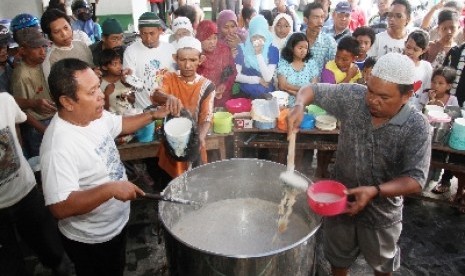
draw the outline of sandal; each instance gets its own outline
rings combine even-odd
[[[432,193],[437,194],[442,194],[450,191],[450,181],[449,183],[445,183],[439,182],[431,191]]]

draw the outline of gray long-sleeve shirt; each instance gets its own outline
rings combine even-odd
[[[371,122],[372,118],[365,101],[366,87],[358,84],[342,84],[336,85],[318,84],[312,86],[315,93],[315,103],[337,117],[341,122],[341,128],[338,143],[334,173],[333,177],[350,188],[361,186],[377,185],[399,177],[406,176],[413,178],[423,187],[425,184],[429,169],[431,150],[431,139],[429,123],[421,113],[417,112],[407,104],[388,122],[375,128]],[[378,198],[368,204],[354,219],[366,226],[376,228],[387,227],[402,220],[402,211],[403,201],[402,197]],[[353,219],[343,214],[340,219]]]

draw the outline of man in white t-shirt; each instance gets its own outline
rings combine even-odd
[[[387,14],[388,22],[388,26],[386,31],[377,34],[375,41],[371,48],[367,53],[368,56],[373,56],[378,58],[390,52],[402,53],[403,51],[408,34],[407,27],[411,17],[411,8],[410,3],[406,0],[394,0],[391,5]]]
[[[143,80],[144,84],[143,90],[136,94],[135,107],[143,109],[151,105],[150,96],[154,89],[161,86],[162,76],[165,71],[174,71],[174,61],[171,56],[176,53],[173,46],[166,42],[160,41],[160,35],[163,33],[162,22],[156,14],[151,12],[144,12],[139,19],[139,28],[141,40],[137,40],[126,49],[123,59],[123,68],[129,68],[139,78]]]
[[[145,193],[128,180],[114,140],[119,134],[129,134],[159,118],[163,118],[167,113],[164,108],[129,117],[123,117],[104,111],[104,95],[100,89],[100,80],[87,63],[77,59],[64,59],[54,64],[48,79],[50,91],[58,109],[45,133],[40,151],[41,167],[45,203],[58,220],[58,226],[62,236],[64,248],[75,265],[77,275],[123,275],[125,263],[125,227],[129,219],[129,201]]]
[[[0,270],[2,275],[24,275],[24,257],[19,250],[20,246],[14,232],[18,233],[21,238],[37,255],[42,264],[53,269],[54,275],[69,275],[70,271],[69,260],[65,256],[56,223],[50,212],[45,206],[43,197],[37,186],[34,174],[23,154],[16,131],[16,124],[26,121],[26,115],[16,103],[12,96],[6,92],[0,92],[0,99],[0,229],[0,243],[1,247]]]

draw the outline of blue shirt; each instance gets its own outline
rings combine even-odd
[[[249,97],[254,98],[259,98],[265,93],[271,92],[275,90],[272,80],[269,86],[265,87],[258,83],[254,84],[240,83],[240,88],[242,92],[246,93]],[[262,77],[261,73],[257,70],[253,68],[246,67],[245,62],[244,53],[243,55],[242,47],[238,47],[238,53],[235,59],[235,63],[242,66],[241,74],[248,76],[255,76]],[[268,52],[268,64],[273,64],[277,65],[279,60],[279,50],[274,46],[270,45]]]
[[[307,61],[302,69],[298,71],[293,68],[290,62],[284,59],[279,60],[279,61],[277,70],[278,74],[284,76],[289,84],[297,86],[303,86],[308,84],[312,82],[315,77],[319,78],[319,69],[315,61],[311,59]]]
[[[319,70],[319,76],[325,64],[329,61],[334,59],[336,54],[337,49],[337,45],[335,40],[329,35],[324,33],[320,33],[317,39],[313,45],[310,51],[312,55],[311,59],[315,61]]]

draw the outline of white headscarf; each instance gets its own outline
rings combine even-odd
[[[291,16],[285,13],[279,13],[275,18],[273,22],[272,29],[271,31],[273,36],[273,40],[272,44],[276,47],[281,51],[284,47],[289,36],[294,32],[293,27],[293,21]],[[283,18],[287,21],[291,28],[290,32],[288,34],[285,38],[280,38],[276,35],[275,30],[275,28],[278,22],[281,18]]]

